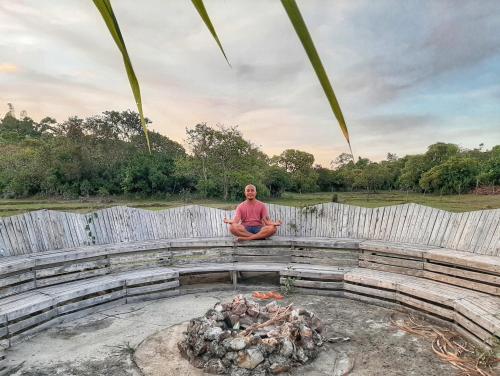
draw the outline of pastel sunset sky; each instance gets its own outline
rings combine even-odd
[[[388,152],[404,155],[424,152],[427,146],[438,141],[455,143],[470,149],[482,143],[488,148],[500,143],[500,1],[494,0],[404,0],[297,0],[338,98],[349,128],[354,153],[375,160],[383,160]],[[153,121],[151,128],[183,144],[186,128],[201,122],[239,127],[244,136],[270,155],[278,154],[285,149],[296,148],[315,154],[316,162],[325,165],[348,148],[312,68],[280,2],[276,0],[206,0],[205,4],[232,65],[228,66],[190,0],[116,0],[112,3],[141,86],[145,114]],[[48,115],[62,121],[73,115],[85,117],[107,110],[136,109],[120,54],[91,0],[0,0],[0,117],[7,111],[7,103],[13,103],[17,111],[24,110],[36,121]]]

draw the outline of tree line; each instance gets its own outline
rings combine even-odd
[[[48,116],[37,123],[23,112],[18,117],[11,105],[10,110],[0,121],[0,197],[15,198],[36,196],[74,198],[83,196],[132,194],[138,196],[152,196],[165,197],[173,194],[190,195],[236,200],[241,198],[244,186],[251,182],[256,185],[260,197],[279,197],[284,191],[303,192],[328,191],[359,191],[399,190],[445,194],[465,193],[477,187],[500,185],[500,145],[484,151],[482,145],[472,150],[462,149],[455,144],[441,143],[430,145],[425,153],[401,157],[388,153],[386,160],[375,162],[360,157],[355,161],[350,154],[340,154],[327,168],[314,163],[314,156],[308,152],[292,149],[285,150],[279,155],[269,157],[255,145],[245,139],[237,127],[212,126],[202,123],[186,130],[186,149],[180,144],[154,131],[150,131],[151,154],[147,149],[138,113],[131,111],[106,111],[101,114],[85,118],[74,116],[61,123]]]

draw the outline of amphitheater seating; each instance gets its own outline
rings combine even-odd
[[[115,305],[223,288],[232,289],[250,273],[267,273],[276,277],[275,282],[302,293],[338,296],[425,314],[455,329],[481,346],[492,346],[500,337],[500,259],[499,254],[500,210],[460,214],[459,219],[447,218],[457,228],[439,227],[449,239],[440,238],[438,246],[429,241],[424,244],[415,241],[440,237],[435,225],[448,215],[438,210],[436,219],[427,218],[427,222],[407,215],[408,225],[396,225],[397,231],[407,231],[407,238],[390,235],[381,239],[374,236],[397,219],[397,210],[391,207],[383,212],[396,217],[382,216],[374,222],[364,222],[363,230],[349,229],[349,224],[361,223],[361,207],[350,211],[344,207],[326,207],[305,213],[306,220],[295,234],[283,234],[268,240],[239,244],[226,234],[221,226],[206,231],[195,221],[186,224],[199,236],[182,238],[180,232],[169,237],[144,239],[146,233],[151,237],[162,235],[152,225],[141,228],[142,239],[134,239],[134,230],[118,222],[107,223],[103,220],[95,229],[100,237],[110,240],[117,237],[104,231],[128,233],[127,238],[113,243],[72,245],[66,248],[39,251],[0,258],[0,375],[5,356],[2,350],[23,339],[60,322],[74,319]],[[35,244],[35,233],[26,227],[12,226],[16,231],[8,234],[10,244]],[[77,223],[89,225],[89,221],[79,222],[73,218],[65,225],[55,226],[50,236],[55,242],[57,230],[67,229],[73,239],[78,239],[78,232],[70,228]],[[6,248],[5,218],[0,225],[0,247]],[[213,209],[207,209],[205,215],[212,223],[222,216]],[[225,284],[213,283],[208,276],[227,276]],[[328,213],[336,212],[340,224],[321,214],[321,210]],[[430,215],[434,210],[413,207],[412,212]],[[325,229],[329,226],[337,226],[337,236],[333,237]],[[274,212],[287,213],[288,208],[273,206]],[[423,237],[411,225],[420,226],[427,235]],[[481,254],[466,248],[474,244],[479,246]],[[198,220],[202,217],[202,208],[193,212]],[[181,216],[170,215],[181,225]],[[7,254],[15,254],[15,248],[10,248]],[[129,217],[140,219],[136,212]],[[256,288],[239,284],[239,288]],[[21,223],[10,218],[10,224]],[[449,248],[462,244],[462,249]],[[48,231],[40,239],[49,238]],[[67,239],[59,243],[71,244]],[[63,218],[71,218],[67,212]]]

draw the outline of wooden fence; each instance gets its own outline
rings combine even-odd
[[[269,204],[270,217],[283,220],[284,224],[280,228],[277,235],[286,236],[372,239],[430,245],[489,255],[500,256],[500,209],[454,213],[415,204],[408,204],[374,208],[366,208],[334,203],[328,203],[302,208],[298,208]],[[86,214],[82,214],[43,210],[35,211],[0,219],[0,253],[4,256],[18,255],[97,244],[105,244],[173,238],[220,237],[229,235],[227,227],[222,221],[224,217],[232,217],[235,212],[199,206],[187,206],[158,211],[152,211],[118,206]]]

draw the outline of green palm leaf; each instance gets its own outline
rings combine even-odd
[[[334,114],[338,121],[343,134],[347,141],[350,149],[351,149],[348,130],[341,110],[326,72],[321,61],[306,25],[295,0],[281,0],[282,3],[295,30],[307,54],[330,104],[330,106]]]
[[[149,153],[151,151],[148,133],[146,124],[143,113],[140,87],[127,51],[126,46],[117,21],[114,14],[111,4],[109,0],[92,0],[98,9],[122,55],[128,77],[136,103],[140,116],[141,124],[145,134]]]
[[[220,49],[229,66],[231,66],[231,65],[227,57],[220,41],[213,25],[209,17],[203,2],[203,0],[192,0],[192,2],[194,6],[203,20],[212,35]]]

